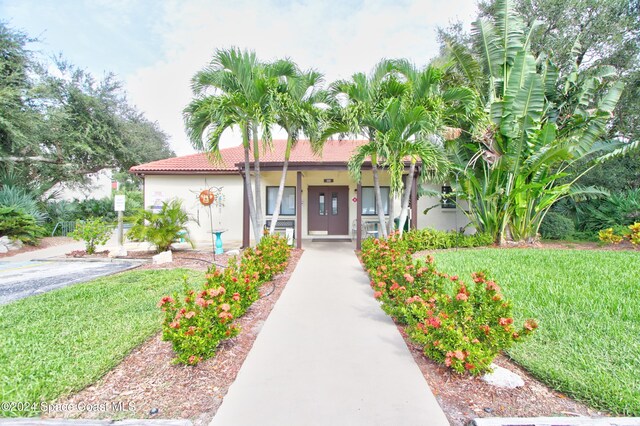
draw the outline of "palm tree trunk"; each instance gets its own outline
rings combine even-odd
[[[264,216],[262,207],[261,186],[260,156],[260,152],[258,130],[258,126],[254,123],[252,126],[253,146],[254,166],[255,179],[254,177],[255,191],[256,217],[259,237],[258,237],[256,242],[260,241],[264,224]]]
[[[391,235],[394,229],[394,224],[395,226],[393,219],[394,219],[395,201],[395,193],[390,192],[388,212],[388,218],[387,235]]]
[[[376,207],[378,215],[379,223],[380,237],[385,238],[387,237],[385,218],[384,210],[382,200],[380,186],[378,170],[375,158],[372,158],[372,170],[375,196],[376,200]]]
[[[416,163],[414,159],[412,159],[409,171],[401,204],[401,210],[399,218],[399,228],[400,236],[402,236],[405,224],[408,217],[408,210],[410,197],[413,184]]]
[[[282,173],[277,196],[275,204],[274,211],[272,215],[271,223],[269,232],[273,235],[280,212],[280,208],[282,203],[287,171],[288,167],[288,163],[290,155],[292,142],[292,138],[288,137],[283,166]]]
[[[250,157],[249,152],[250,148],[249,139],[249,131],[248,126],[245,126],[243,130],[244,165],[244,171],[245,169],[244,177],[247,196],[247,200],[249,208],[250,219],[256,243],[259,241],[260,235],[260,229],[257,224],[257,219],[251,182],[250,165]]]

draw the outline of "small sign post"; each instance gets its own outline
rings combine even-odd
[[[123,247],[123,213],[125,210],[125,205],[126,199],[125,195],[114,195],[114,209],[118,214],[118,243],[119,247]]]

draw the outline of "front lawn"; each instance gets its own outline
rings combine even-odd
[[[464,280],[468,280],[471,272],[485,270],[502,288],[505,295],[513,301],[517,323],[529,317],[536,318],[541,326],[529,341],[514,346],[508,353],[512,358],[550,386],[584,401],[594,407],[625,415],[640,416],[640,252],[583,250],[519,249],[470,249],[438,252],[434,255],[438,269],[451,274],[458,274]]]
[[[81,389],[94,382],[117,364],[135,347],[161,329],[162,313],[156,306],[161,297],[181,288],[185,275],[191,283],[203,274],[181,269],[169,270],[152,270],[127,272],[28,298],[0,307],[0,401],[17,403],[21,406],[26,403],[33,404],[34,410],[5,410],[4,403],[1,416],[14,416],[36,415],[41,401],[52,401],[61,396]]]

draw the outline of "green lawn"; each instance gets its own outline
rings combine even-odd
[[[516,319],[520,322],[529,316],[538,319],[541,327],[529,341],[514,346],[508,353],[512,358],[550,386],[583,401],[596,408],[609,410],[618,414],[640,416],[640,252],[513,249],[470,249],[435,253],[435,258],[438,269],[468,280],[471,272],[485,269],[501,286],[505,295],[513,301]]]
[[[127,272],[28,298],[0,307],[0,402],[37,403],[41,401],[51,401],[61,396],[81,389],[94,382],[117,364],[134,348],[160,329],[162,316],[156,304],[163,295],[181,288],[185,274],[191,283],[203,274],[184,270],[155,270]],[[36,415],[37,412],[3,411],[0,416]]]

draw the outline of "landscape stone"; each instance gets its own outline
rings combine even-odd
[[[168,263],[172,262],[172,253],[170,250],[163,252],[153,256],[152,259],[152,263],[155,264],[161,264]]]
[[[2,244],[0,244],[0,254],[3,254],[8,252],[9,250],[6,245]]]
[[[6,244],[10,243],[10,240],[8,236],[4,236],[0,237],[0,244],[6,245]]]
[[[232,256],[238,256],[240,253],[240,251],[236,249],[232,250],[227,251],[227,255]]]
[[[524,386],[524,381],[519,375],[497,365],[491,363],[490,368],[493,369],[493,373],[488,373],[483,376],[482,380],[491,385],[502,388],[509,388],[511,389]]]

